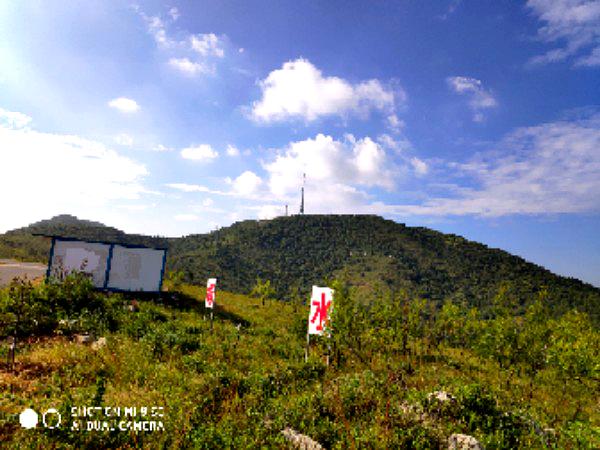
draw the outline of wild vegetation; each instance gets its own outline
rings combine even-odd
[[[62,281],[36,285],[17,281],[1,293],[2,338],[16,334],[20,343],[12,370],[4,363],[0,372],[0,440],[12,448],[135,447],[158,448],[281,448],[287,445],[281,431],[288,426],[330,448],[439,448],[453,432],[472,435],[488,448],[598,448],[600,444],[600,414],[597,403],[600,378],[600,335],[587,314],[573,309],[558,317],[551,312],[547,300],[551,294],[540,290],[524,310],[508,284],[495,293],[488,313],[451,299],[440,305],[404,291],[362,290],[334,280],[335,306],[330,326],[331,338],[313,338],[307,363],[304,359],[308,305],[274,299],[266,279],[255,284],[255,298],[219,291],[212,327],[203,306],[205,287],[184,284],[173,273],[168,295],[158,300],[95,292],[86,278],[75,274]],[[69,425],[72,406],[151,406],[164,407],[164,431],[149,432],[72,430]],[[65,420],[60,429],[20,429],[17,416],[26,406],[41,411],[55,406]],[[70,337],[83,331],[107,338],[105,346],[81,345]],[[0,355],[5,362],[8,348],[2,345]]]
[[[181,281],[203,285],[208,277],[219,276],[219,287],[232,292],[250,293],[258,277],[270,281],[270,286],[281,299],[293,300],[299,295],[304,298],[309,295],[311,284],[323,284],[327,279],[340,278],[361,289],[375,290],[395,298],[397,293],[405,291],[411,296],[431,300],[441,307],[446,300],[478,308],[483,315],[492,316],[495,294],[501,289],[509,289],[518,313],[523,315],[534,299],[546,291],[545,300],[553,317],[558,317],[575,308],[587,314],[595,325],[600,325],[600,289],[574,279],[557,276],[547,270],[501,250],[489,248],[458,236],[445,234],[421,227],[410,227],[375,216],[306,215],[277,218],[269,221],[243,221],[207,234],[171,239],[127,234],[95,222],[81,221],[70,216],[60,216],[0,236],[0,257],[16,256],[22,259],[47,261],[50,239],[31,236],[32,232],[152,246],[169,246],[167,266],[171,271],[183,273]]]

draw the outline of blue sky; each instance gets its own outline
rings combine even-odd
[[[298,210],[302,173],[306,173],[306,213],[372,213],[401,222],[449,232],[515,253],[552,270],[600,285],[600,0],[532,0],[525,2],[468,1],[328,2],[301,1],[127,2],[89,0],[80,2],[42,1],[0,3],[0,190],[3,194],[0,232],[65,212],[134,232],[175,236],[208,231],[244,219],[269,218]]]

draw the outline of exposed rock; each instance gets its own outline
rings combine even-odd
[[[430,418],[428,414],[424,412],[422,407],[420,405],[410,404],[403,401],[399,406],[399,408],[405,416],[409,417],[412,420],[420,422],[426,421]]]
[[[289,443],[296,449],[303,450],[319,450],[324,448],[320,444],[309,437],[305,435],[299,433],[292,429],[288,427],[281,431],[281,432]]]
[[[91,343],[93,339],[91,335],[89,334],[76,334],[74,337],[76,342],[80,344],[87,344]]]
[[[435,391],[429,394],[428,393],[427,399],[431,401],[436,400],[443,403],[450,402],[455,402],[456,398],[450,394],[444,391]]]
[[[482,450],[483,448],[479,442],[473,437],[469,435],[461,434],[452,434],[448,439],[448,450]]]
[[[106,346],[107,342],[106,338],[104,337],[100,337],[99,339],[94,342],[93,342],[91,346],[93,350],[98,350],[101,348]]]

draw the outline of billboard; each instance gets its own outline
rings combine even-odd
[[[51,259],[48,274],[57,277],[75,271],[81,271],[92,275],[92,281],[95,287],[101,288],[105,285],[108,258],[110,250],[110,245],[80,241],[62,240],[55,239],[53,243],[51,254]]]
[[[47,276],[58,276],[63,273],[69,273],[73,271],[79,271],[90,274],[93,284],[97,288],[121,291],[133,291],[156,292],[160,291],[165,268],[166,254],[166,249],[158,249],[136,246],[53,237],[48,267]]]
[[[162,280],[164,257],[166,250],[160,250],[148,248],[132,248],[119,245],[114,245],[111,258],[108,283],[107,288],[114,289],[132,291],[159,291],[161,286]]]

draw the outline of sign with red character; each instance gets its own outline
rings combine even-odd
[[[323,287],[313,286],[310,307],[310,311],[308,327],[308,334],[322,335],[332,309],[333,289]]]
[[[208,308],[214,308],[214,304],[216,292],[216,285],[217,279],[215,278],[210,278],[207,282],[207,291],[205,301],[205,307]]]

